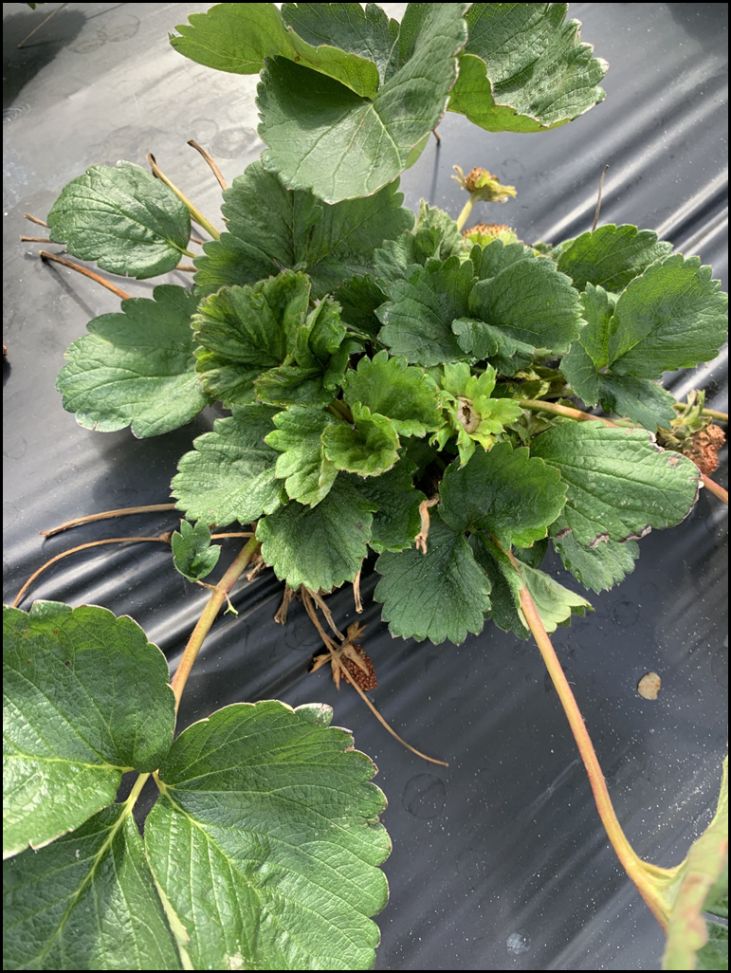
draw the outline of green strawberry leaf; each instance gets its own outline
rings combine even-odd
[[[236,408],[232,417],[216,420],[212,432],[206,433],[194,440],[193,449],[182,456],[171,485],[172,496],[177,500],[177,508],[183,511],[188,519],[201,521],[207,525],[225,526],[235,521],[245,524],[255,520],[264,513],[271,513],[282,504],[284,491],[275,474],[276,453],[263,439],[273,428],[272,419],[274,410],[261,404]]]
[[[36,602],[30,613],[4,607],[3,677],[6,700],[4,739],[4,857],[15,854],[27,847],[38,848],[79,825],[113,801],[124,771],[154,771],[171,744],[174,724],[174,705],[165,658],[130,617],[116,617],[104,608],[84,606],[75,609],[55,602]]]
[[[474,3],[466,15],[470,38],[460,59],[458,80],[450,97],[449,109],[464,114],[474,123],[489,131],[531,132],[563,125],[586,112],[606,96],[599,85],[607,69],[606,63],[592,56],[592,47],[580,40],[578,21],[565,19],[568,5],[563,3],[536,4]]]
[[[62,393],[64,408],[76,414],[77,422],[83,427],[106,432],[130,426],[133,436],[145,438],[165,433],[191,421],[207,403],[196,374],[191,318],[197,303],[191,292],[177,286],[164,285],[154,288],[153,299],[132,298],[122,302],[122,312],[102,315],[88,323],[89,334],[72,343],[66,353],[66,364],[58,376],[57,388]]]
[[[366,969],[372,966],[380,932],[370,917],[385,906],[388,893],[386,880],[379,867],[390,852],[390,840],[378,819],[387,802],[371,781],[376,769],[368,757],[354,749],[350,732],[329,726],[333,714],[329,707],[310,705],[293,710],[279,701],[234,704],[191,726],[178,737],[159,771],[161,796],[148,818],[145,830],[145,850],[158,887],[187,934],[185,952],[193,969]]]
[[[636,226],[607,224],[563,244],[557,264],[559,270],[571,277],[576,288],[583,290],[587,284],[597,285],[611,292],[619,293],[636,277],[641,274],[655,261],[669,255],[672,251],[672,244],[658,240],[657,234],[650,230],[640,230]]]
[[[302,368],[296,365],[284,365],[264,371],[254,382],[254,391],[257,399],[261,402],[269,405],[281,407],[297,406],[310,407],[321,407],[329,403],[334,394],[323,386],[323,371],[319,368]]]
[[[4,963],[8,969],[55,970],[155,969],[166,970],[191,969],[183,960],[144,855],[142,840],[129,809],[124,804],[105,808],[72,833],[37,852],[30,850],[4,864],[4,909],[7,922],[4,949]],[[121,695],[128,698],[126,681]],[[137,714],[140,727],[144,725],[142,714]]]
[[[176,267],[186,250],[190,234],[190,219],[186,207],[166,186],[141,167],[128,162],[120,162],[115,166],[92,166],[81,176],[66,185],[47,215],[51,239],[55,242],[65,244],[70,253],[83,260],[95,261],[99,267],[112,273],[143,279],[166,273]]]
[[[456,531],[483,532],[494,537],[505,546],[527,547],[547,536],[549,527],[559,517],[566,501],[566,487],[557,471],[542,460],[530,456],[527,447],[513,448],[508,442],[495,445],[489,452],[477,451],[464,468],[455,463],[448,467],[442,480],[440,513],[446,524]]]
[[[398,45],[389,63],[385,80],[374,97],[362,97],[338,81],[279,56],[266,61],[258,91],[258,104],[261,116],[259,133],[269,148],[263,159],[268,169],[278,172],[288,188],[309,190],[328,203],[372,195],[399,176],[416,161],[446,106],[447,97],[456,77],[456,56],[465,44],[464,3],[446,4],[409,4],[401,25]]]
[[[641,537],[650,530],[672,526],[683,520],[696,502],[699,479],[699,469],[689,460],[677,453],[659,449],[650,435],[642,429],[606,426],[600,421],[583,422],[568,421],[556,424],[533,440],[531,452],[558,470],[568,488],[566,506],[554,529],[554,535],[570,529],[579,545],[591,548],[605,538],[618,542]]]
[[[341,478],[335,482],[323,500],[312,508],[293,502],[260,520],[257,529],[257,537],[261,543],[261,553],[266,563],[273,567],[276,576],[291,588],[296,589],[303,585],[312,590],[330,591],[347,581],[353,581],[366,554],[371,532],[373,504],[362,496],[352,485]]]
[[[418,266],[423,266],[431,259],[444,261],[453,256],[461,256],[465,251],[465,244],[456,223],[448,213],[421,200],[419,207],[419,212],[413,230],[405,232],[395,239],[387,240],[373,255],[373,275],[380,282],[393,281],[410,276],[411,271]]]
[[[179,573],[188,580],[195,582],[208,576],[215,567],[219,559],[221,551],[220,545],[212,545],[210,531],[204,522],[200,521],[194,525],[186,520],[182,520],[179,531],[172,532],[171,545],[174,566]]]
[[[196,285],[207,294],[224,285],[251,284],[289,268],[305,271],[311,277],[314,296],[319,297],[334,291],[350,277],[367,275],[372,269],[373,251],[387,240],[398,236],[413,225],[413,215],[402,207],[403,196],[398,191],[398,183],[391,183],[370,197],[328,205],[306,191],[292,192],[285,188],[277,176],[255,162],[225,191],[222,213],[228,227],[219,240],[205,243],[203,256],[196,258]]]
[[[585,587],[599,593],[613,588],[634,570],[636,560],[639,556],[639,545],[634,541],[619,542],[605,539],[591,548],[580,545],[572,533],[568,532],[562,536],[555,535],[552,542],[566,569]]]
[[[340,422],[330,425],[324,430],[322,437],[323,452],[336,469],[357,474],[362,477],[371,477],[380,475],[393,467],[399,458],[399,438],[393,423],[385,416],[373,413],[368,407],[355,403],[352,407],[353,423]]]
[[[366,406],[373,412],[389,418],[394,429],[401,435],[422,437],[439,426],[442,420],[438,405],[436,384],[420,369],[408,366],[403,358],[389,357],[387,351],[381,351],[371,359],[363,357],[358,364],[357,369],[348,371],[344,383],[344,400],[351,405],[357,404]]]
[[[304,505],[315,506],[326,496],[336,479],[338,470],[324,454],[322,439],[324,430],[337,422],[330,414],[319,409],[294,406],[272,417],[276,429],[266,436],[265,442],[281,454],[276,460],[275,475],[283,480],[288,497]]]
[[[389,623],[389,630],[394,637],[413,638],[418,641],[428,639],[436,645],[448,641],[454,644],[461,644],[469,633],[478,634],[483,629],[485,614],[490,606],[490,584],[485,572],[478,564],[468,543],[462,533],[452,530],[435,513],[431,519],[426,555],[414,548],[397,553],[386,552],[379,556],[375,569],[381,576],[374,593],[374,599],[383,605],[382,618]]]
[[[390,470],[382,475],[365,479],[353,476],[350,480],[362,496],[373,506],[373,521],[370,545],[373,550],[379,553],[386,551],[398,552],[412,546],[421,526],[420,503],[426,499],[425,495],[413,486],[414,464],[407,460],[401,460]]]

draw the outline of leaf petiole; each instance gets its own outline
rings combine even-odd
[[[39,256],[44,262],[51,261],[66,267],[94,281],[113,293],[122,300],[130,299],[131,295],[90,269],[60,256],[41,249]]]
[[[220,239],[220,232],[212,224],[182,192],[162,171],[159,167],[153,154],[148,152],[147,160],[153,174],[157,178],[167,186],[180,200],[185,205],[189,212],[192,219],[208,232],[213,239]],[[182,252],[187,256],[191,257],[194,255],[187,250]]]

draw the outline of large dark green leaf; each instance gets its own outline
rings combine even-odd
[[[560,270],[570,276],[578,289],[583,290],[587,283],[600,286],[610,292],[621,292],[632,279],[642,273],[651,263],[672,253],[672,244],[658,240],[657,234],[650,230],[640,230],[636,226],[607,224],[585,233],[561,246],[558,266]]]

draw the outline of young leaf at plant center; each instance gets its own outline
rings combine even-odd
[[[195,336],[199,346],[196,352],[197,368],[203,384],[210,396],[219,399],[228,407],[249,403],[254,396],[253,381],[261,373],[284,362],[294,342],[297,329],[304,324],[309,305],[310,283],[305,274],[286,270],[278,275],[251,286],[228,286],[203,300],[194,318]]]
[[[128,807],[116,804],[97,813],[74,832],[35,852],[30,850],[4,864],[3,898],[5,919],[4,962],[7,969],[58,970],[153,969],[176,970],[185,968],[176,941],[144,855],[142,839]],[[140,712],[141,726],[146,717]]]
[[[452,330],[452,321],[468,315],[468,302],[474,281],[473,268],[470,262],[461,262],[455,255],[444,262],[432,260],[417,269],[407,278],[383,284],[389,299],[376,313],[383,325],[379,337],[394,355],[402,355],[411,363],[429,366],[465,359],[467,356],[460,347]]]
[[[532,634],[524,618],[520,603],[520,589],[526,587],[532,596],[547,632],[552,633],[560,625],[569,624],[573,615],[584,615],[593,608],[586,599],[560,584],[543,571],[520,561],[517,567],[493,544],[487,542],[486,546],[477,548],[476,558],[491,580],[492,588],[490,617],[502,630],[511,632],[520,638],[527,639]]]
[[[620,293],[632,279],[641,274],[655,261],[672,253],[672,244],[658,240],[657,234],[650,230],[640,230],[636,226],[607,224],[579,236],[562,244],[557,264],[559,270],[571,277],[575,287],[582,291],[589,284],[600,286],[609,292]]]
[[[513,259],[518,244],[504,248],[512,259],[491,278],[478,280],[473,289],[469,301],[469,312],[455,317],[471,317],[491,326],[514,340],[536,348],[549,349],[554,352],[566,350],[579,333],[582,325],[580,297],[567,276],[559,272],[551,262],[542,257],[527,256],[523,259]],[[496,241],[483,251],[484,259],[500,266],[501,243]]]
[[[392,468],[399,458],[399,438],[393,423],[386,417],[372,412],[365,406],[355,403],[352,407],[353,423],[340,422],[327,427],[323,434],[322,443],[325,456],[334,464],[337,469],[357,474],[362,477],[378,476]]]
[[[672,903],[667,933],[667,942],[662,964],[662,970],[720,970],[728,967],[728,757],[724,761],[721,789],[715,815],[707,829],[692,845],[687,856],[679,867],[679,873],[670,891]]]
[[[337,421],[329,414],[321,409],[293,406],[275,415],[273,421],[276,428],[266,436],[265,442],[281,454],[276,460],[275,475],[284,482],[288,497],[305,505],[315,506],[327,495],[338,474],[337,468],[325,456],[322,440],[324,430]]]
[[[441,399],[448,416],[449,425],[456,434],[460,465],[464,466],[470,459],[475,451],[475,443],[479,443],[486,450],[492,448],[498,435],[504,431],[505,426],[518,419],[523,412],[517,401],[506,398],[491,398],[496,382],[496,370],[489,365],[480,376],[472,375],[469,365],[465,363],[444,365],[441,383],[442,387]],[[447,431],[443,430],[438,433],[439,440],[447,436]]]
[[[530,456],[527,447],[513,449],[509,442],[496,444],[489,452],[478,451],[464,468],[455,463],[448,467],[442,480],[440,513],[444,521],[455,531],[482,532],[495,538],[505,546],[529,547],[536,541],[547,536],[549,526],[559,517],[566,501],[566,487],[558,473],[542,460]]]
[[[194,969],[366,969],[372,966],[380,932],[370,917],[382,909],[387,902],[387,883],[379,867],[390,852],[390,841],[378,818],[386,803],[382,792],[370,782],[376,769],[368,757],[354,749],[350,732],[329,726],[332,714],[329,707],[311,705],[293,710],[279,701],[234,704],[191,726],[179,736],[159,772],[162,794],[145,823],[145,846],[155,881],[189,936],[185,949]],[[181,880],[180,861],[186,861],[185,881]]]
[[[377,192],[415,162],[444,111],[447,96],[456,76],[456,57],[466,41],[466,30],[462,16],[467,4],[411,4],[407,7],[385,80],[373,98],[363,98],[335,80],[280,57],[268,60],[262,73],[257,97],[261,118],[259,133],[269,148],[263,159],[266,167],[279,173],[285,185],[293,189],[308,189],[327,202],[332,203]]]
[[[99,267],[112,273],[143,279],[165,273],[175,268],[186,251],[190,234],[190,219],[186,207],[165,185],[139,166],[128,162],[119,162],[114,166],[92,166],[82,175],[65,186],[48,215],[50,235],[53,242],[65,244],[70,253],[83,260],[95,261]]]
[[[651,528],[659,529],[677,524],[687,516],[697,498],[699,473],[695,464],[676,453],[659,449],[650,435],[642,429],[607,426],[598,421],[577,422],[567,421],[556,424],[533,441],[531,453],[558,469],[568,489],[566,507],[552,530],[556,537],[569,528],[579,544],[590,548],[605,539],[620,541],[642,537]]]
[[[367,406],[373,412],[389,418],[394,429],[402,436],[423,436],[441,426],[442,418],[438,406],[437,387],[431,378],[421,369],[409,366],[403,358],[391,357],[385,350],[378,352],[372,359],[362,357],[356,369],[347,371],[343,387],[345,401],[352,406],[356,404]]]
[[[174,566],[181,575],[190,581],[195,582],[208,576],[217,564],[221,551],[220,545],[212,545],[210,532],[207,526],[202,520],[193,525],[188,520],[182,520],[179,531],[172,532],[171,544]]]
[[[267,171],[256,161],[225,191],[222,212],[228,228],[218,240],[205,243],[203,255],[196,258],[196,286],[208,294],[223,285],[254,283],[288,268],[305,271],[311,278],[314,297],[320,297],[333,292],[349,278],[370,274],[373,262],[373,250],[412,227],[415,217],[402,206],[403,198],[394,182],[366,199],[355,199],[330,206],[306,191],[292,192],[284,187],[277,175]]]
[[[605,61],[592,57],[592,47],[580,40],[578,20],[566,21],[567,4],[513,4],[473,3],[466,15],[469,38],[459,63],[459,76],[450,97],[449,110],[465,114],[474,123],[489,131],[534,132],[563,125],[589,110],[606,96],[599,85],[607,69]]]
[[[38,848],[78,825],[113,801],[123,773],[128,770],[153,771],[173,741],[174,705],[165,658],[130,617],[116,617],[106,609],[90,606],[75,608],[55,602],[36,602],[29,613],[6,607],[3,614],[4,641],[3,664],[6,716],[4,731],[4,856],[14,855],[28,846]]]
[[[326,497],[313,508],[293,502],[259,521],[257,532],[263,560],[273,568],[276,576],[291,588],[296,589],[303,585],[312,590],[330,591],[347,581],[352,581],[366,555],[371,532],[373,504],[358,493],[352,485],[341,478],[334,483]]]
[[[490,606],[490,585],[486,574],[476,561],[469,545],[461,532],[456,532],[444,523],[437,514],[432,514],[426,554],[414,548],[397,553],[382,553],[376,564],[376,570],[381,576],[374,593],[374,599],[382,605],[382,619],[388,623],[392,636],[422,640],[427,639],[437,645],[447,641],[460,645],[469,634],[479,634],[484,625],[484,617]]]
[[[585,547],[578,543],[572,531],[560,536],[554,536],[553,544],[565,567],[582,585],[598,593],[612,589],[634,570],[635,562],[639,556],[639,545],[634,541],[619,542],[605,539],[592,547]]]
[[[419,506],[427,497],[413,486],[415,464],[403,458],[392,469],[380,476],[367,478],[352,476],[349,480],[374,508],[370,547],[379,554],[385,551],[398,552],[412,546],[421,526]]]
[[[364,337],[376,338],[381,327],[381,323],[376,316],[376,310],[387,298],[374,278],[366,275],[349,278],[336,288],[333,295],[341,307],[342,318],[351,331]]]
[[[340,305],[330,297],[326,297],[315,306],[308,316],[304,325],[299,328],[295,334],[293,345],[294,360],[303,368],[314,368],[323,371],[323,386],[329,390],[335,390],[342,380],[349,354],[359,348],[358,344],[351,345],[348,341],[345,356],[338,354],[345,340],[347,332],[340,313]]]
[[[376,280],[383,282],[396,280],[409,277],[412,270],[419,266],[423,266],[431,259],[444,261],[453,256],[461,256],[465,251],[464,241],[456,223],[448,213],[421,200],[419,206],[419,212],[413,230],[405,232],[395,239],[388,240],[373,254],[373,274]]]
[[[89,334],[72,343],[66,353],[66,364],[58,375],[57,388],[62,393],[64,408],[75,413],[80,426],[108,433],[129,426],[134,436],[144,438],[164,433],[190,422],[208,402],[196,376],[191,318],[197,303],[192,293],[181,287],[162,284],[153,290],[153,299],[132,298],[122,302],[122,312],[102,315],[88,323]]]
[[[194,440],[192,450],[182,456],[178,465],[178,472],[172,481],[171,491],[179,509],[191,520],[199,520],[208,525],[225,526],[237,520],[243,524],[254,521],[263,514],[275,511],[285,499],[283,487],[274,473],[278,454],[263,440],[273,428],[274,409],[260,404],[236,408],[232,417],[216,420],[212,432],[206,433]]]

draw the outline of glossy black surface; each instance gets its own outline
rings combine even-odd
[[[421,763],[388,738],[351,691],[336,693],[326,673],[305,672],[318,640],[296,607],[285,630],[272,623],[280,590],[269,572],[235,594],[239,618],[221,617],[190,680],[181,718],[188,723],[231,701],[279,696],[292,704],[319,699],[335,706],[335,722],[354,729],[357,745],[375,758],[390,805],[385,817],[395,845],[387,866],[392,898],[383,916],[379,969],[656,969],[663,944],[659,930],[607,847],[571,737],[536,650],[490,627],[461,647],[418,645],[391,640],[370,606],[367,644],[381,682],[373,697],[384,714],[415,745],[450,761],[448,770]],[[115,308],[115,299],[89,282],[42,266],[17,236],[34,230],[21,217],[27,210],[44,216],[61,187],[90,164],[123,158],[142,163],[148,149],[206,213],[218,214],[219,192],[206,167],[184,142],[194,136],[212,151],[230,180],[260,153],[253,99],[256,79],[215,73],[178,57],[165,40],[172,27],[207,4],[71,4],[19,51],[14,45],[43,16],[21,4],[4,4],[4,335],[11,365],[4,367],[5,594],[10,596],[44,558],[84,540],[173,526],[172,516],[135,518],[88,527],[41,544],[37,531],[74,515],[117,506],[165,501],[178,457],[210,423],[210,415],[166,437],[138,442],[127,432],[103,435],[82,430],[64,410],[53,385],[66,348],[95,314]],[[610,63],[607,102],[568,127],[537,136],[488,135],[454,115],[444,119],[440,153],[432,143],[403,181],[409,205],[424,195],[456,214],[462,202],[450,166],[485,164],[519,189],[519,199],[488,217],[512,222],[525,239],[560,239],[589,227],[600,167],[609,163],[602,220],[654,227],[686,253],[697,253],[726,279],[726,6],[722,4],[573,4],[572,13],[584,21],[584,35]],[[618,590],[591,598],[597,611],[556,635],[556,645],[592,732],[620,818],[639,852],[660,864],[674,864],[710,817],[725,740],[727,510],[705,493],[683,526],[645,538],[637,570]],[[142,544],[67,560],[34,589],[35,597],[100,604],[135,617],[174,663],[206,595],[175,574],[165,549]],[[726,357],[673,385],[679,396],[696,383],[707,388],[712,405],[727,409]],[[648,669],[661,673],[664,688],[657,702],[642,701],[634,691],[638,679]],[[349,594],[331,598],[339,621],[353,619]],[[128,290],[145,295],[153,284],[130,282]]]

